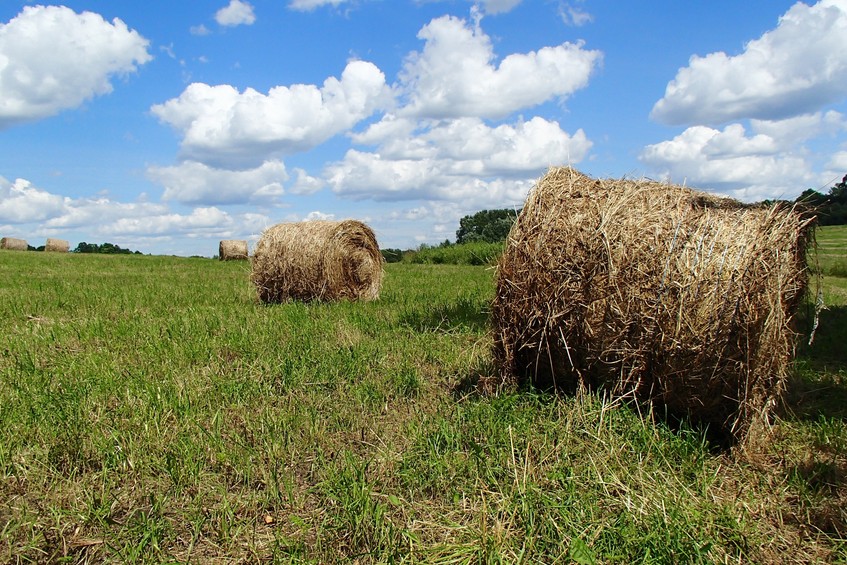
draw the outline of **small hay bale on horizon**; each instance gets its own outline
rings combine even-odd
[[[270,303],[292,300],[312,301],[352,300],[373,300],[378,299],[383,276],[383,260],[373,231],[365,224],[356,220],[335,221],[313,220],[296,223],[280,223],[265,230],[258,242],[253,254],[251,277],[261,302]]]
[[[574,391],[581,387],[610,390],[617,397],[633,397],[659,406],[669,415],[707,424],[725,442],[737,444],[761,437],[768,425],[769,414],[782,395],[796,339],[791,323],[808,287],[806,252],[814,220],[789,206],[756,207],[674,185],[646,180],[596,180],[568,167],[550,169],[534,186],[509,236],[496,274],[496,295],[492,305],[493,355],[502,385],[530,382],[539,387]]]
[[[0,249],[12,250],[27,251],[29,246],[26,240],[17,238],[9,237],[3,237],[0,241]]]
[[[69,241],[61,239],[53,238],[47,238],[45,248],[45,252],[56,252],[65,253],[69,252],[70,246]]]
[[[248,244],[246,240],[221,240],[219,246],[219,260],[223,261],[238,260],[248,260]]]

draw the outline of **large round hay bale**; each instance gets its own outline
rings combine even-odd
[[[7,237],[3,237],[0,241],[0,249],[15,250],[20,250],[24,251],[28,250],[28,244],[25,240],[17,238]]]
[[[45,247],[45,251],[50,252],[58,252],[65,253],[69,252],[70,246],[69,242],[67,240],[52,238],[47,238]]]
[[[383,260],[373,231],[364,223],[354,220],[339,221],[308,221],[297,223],[281,223],[266,229],[254,250],[251,278],[256,287],[259,299],[263,302],[282,302],[290,299],[307,301],[347,299],[354,300],[370,300],[378,298],[383,275]]]
[[[222,261],[237,260],[248,260],[248,243],[244,240],[221,240],[219,246],[219,258]]]
[[[583,385],[653,402],[665,413],[705,423],[732,442],[755,436],[783,391],[796,337],[789,326],[807,287],[806,250],[812,220],[787,206],[755,207],[673,185],[646,180],[596,180],[569,168],[551,169],[533,188],[510,234],[497,271],[496,296],[492,306],[495,363],[504,384],[530,381],[539,387],[575,390]]]

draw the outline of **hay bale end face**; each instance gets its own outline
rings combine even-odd
[[[221,240],[219,246],[219,258],[221,261],[238,260],[248,260],[248,245],[246,240]]]
[[[383,260],[373,231],[364,223],[354,220],[339,221],[310,221],[278,224],[265,230],[257,244],[252,261],[251,279],[256,287],[259,300],[266,303],[292,300],[372,300],[378,298],[383,276]]]
[[[0,241],[0,249],[13,250],[20,250],[24,251],[28,250],[28,244],[25,240],[17,238],[7,237],[3,237]]]
[[[510,234],[497,271],[496,296],[492,305],[493,355],[503,384],[529,382],[541,387],[574,390],[582,386],[611,390],[615,395],[635,397],[662,406],[667,414],[705,423],[731,443],[744,442],[761,435],[771,409],[782,394],[796,337],[790,326],[807,287],[806,249],[813,221],[790,207],[753,208],[736,201],[650,180],[595,180],[568,167],[551,169],[533,188]]]
[[[53,238],[49,238],[46,240],[45,251],[50,252],[56,252],[65,253],[69,252],[70,247],[70,243],[66,240]]]

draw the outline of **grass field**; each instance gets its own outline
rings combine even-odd
[[[258,305],[249,283],[246,263],[163,257],[0,252],[0,562],[385,563],[735,563],[838,562],[847,560],[847,352],[847,279],[829,274],[823,278],[827,304],[813,346],[803,346],[768,449],[752,458],[739,458],[708,444],[701,429],[670,429],[637,409],[595,396],[560,397],[528,391],[486,398],[473,392],[477,377],[491,373],[486,311],[493,292],[493,270],[483,266],[389,264],[380,301],[372,303]],[[844,230],[824,230],[817,239],[828,263],[845,260]]]
[[[847,277],[847,254],[844,253],[847,248],[847,226],[824,226],[819,228],[817,232],[818,254],[818,258],[822,272],[826,274],[842,277]]]

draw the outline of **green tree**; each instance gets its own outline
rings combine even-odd
[[[72,251],[76,253],[89,253],[112,254],[133,254],[131,250],[123,248],[117,245],[107,242],[101,245],[92,243],[82,242]],[[141,254],[137,250],[134,254]]]
[[[84,241],[79,243],[73,251],[75,253],[99,253],[99,245],[95,244],[90,244]]]
[[[813,189],[807,189],[795,200],[798,204],[811,210],[818,215],[818,225],[840,225],[847,224],[847,175],[845,175],[840,182],[831,187],[827,195],[825,195]]]
[[[401,262],[403,255],[403,251],[398,248],[385,248],[381,249],[381,253],[386,263],[392,263]]]
[[[456,243],[484,242],[495,243],[505,240],[516,218],[516,211],[512,209],[498,209],[494,210],[484,210],[461,218],[459,229],[456,233]]]
[[[828,211],[829,219],[832,225],[840,225],[847,224],[847,175],[845,175],[840,182],[836,184],[830,189],[828,197],[829,202]]]

